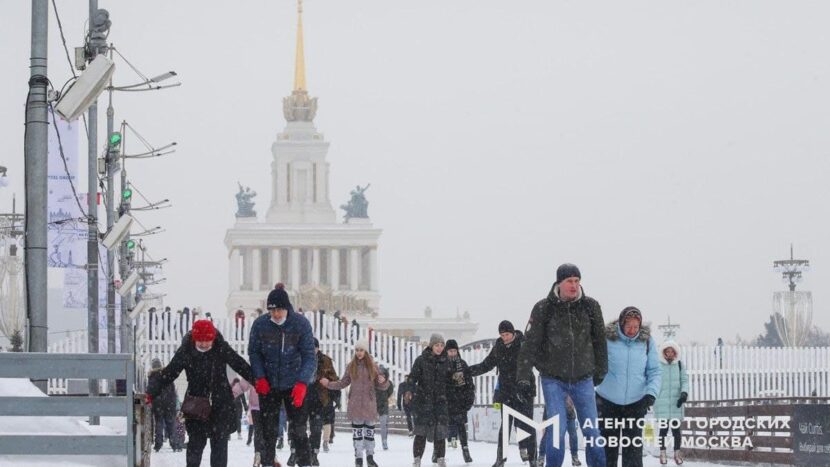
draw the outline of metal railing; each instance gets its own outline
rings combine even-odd
[[[0,397],[0,416],[42,417],[47,416],[103,416],[126,417],[126,433],[122,435],[101,435],[89,434],[67,435],[9,434],[0,435],[0,453],[7,455],[125,455],[127,466],[134,465],[133,408],[134,364],[129,354],[65,354],[43,353],[0,353],[0,378],[19,378],[42,379],[53,378],[126,379],[126,395],[117,397],[73,397],[51,396],[29,397]]]

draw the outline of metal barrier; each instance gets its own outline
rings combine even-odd
[[[126,466],[133,466],[135,461],[133,427],[133,410],[134,364],[129,354],[65,354],[43,353],[5,353],[0,353],[0,378],[19,378],[42,379],[53,378],[126,379],[126,396],[112,397],[68,397],[54,396],[32,397],[0,397],[0,416],[105,416],[126,417],[126,434],[122,436],[85,434],[81,435],[0,435],[0,453],[7,455],[126,455]]]

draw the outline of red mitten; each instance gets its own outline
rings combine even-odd
[[[255,390],[258,394],[263,395],[267,395],[270,391],[270,386],[266,378],[262,377],[264,378],[259,378],[256,382],[255,386]]]
[[[301,407],[307,392],[307,387],[306,383],[301,382],[297,382],[293,388],[291,395],[293,399],[293,405],[296,407]]]

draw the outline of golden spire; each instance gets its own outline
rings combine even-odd
[[[303,38],[302,15],[302,0],[298,0],[298,15],[297,38],[294,85],[294,91],[307,91],[306,85],[305,68],[304,55]]]

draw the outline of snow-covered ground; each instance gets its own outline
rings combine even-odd
[[[412,467],[412,439],[402,435],[389,435],[389,451],[380,450],[380,437],[376,440],[379,449],[375,454],[375,460],[380,467]],[[318,457],[322,467],[354,467],[354,455],[350,433],[337,431],[334,442],[329,453],[321,453]],[[471,445],[472,464],[464,464],[460,448],[454,449],[448,446],[447,451],[448,466],[491,467],[495,460],[496,444],[474,441]],[[239,441],[234,433],[229,443],[229,466],[248,466],[253,464],[253,446],[246,446],[246,437]],[[175,453],[167,445],[158,453],[154,453],[152,459],[152,467],[178,467],[184,465],[185,452]],[[528,465],[521,462],[518,455],[518,448],[512,444],[507,453],[508,457],[507,467],[518,467]],[[428,443],[422,466],[430,467],[431,447]],[[278,458],[284,466],[289,454],[287,448],[277,452]],[[201,467],[209,467],[209,444],[204,451]],[[660,466],[656,458],[648,457],[644,461],[645,466]],[[697,467],[710,464],[695,463],[687,461],[683,465],[689,467]],[[567,456],[564,466],[571,466],[569,456]],[[580,458],[585,466],[584,452],[580,452]]]

